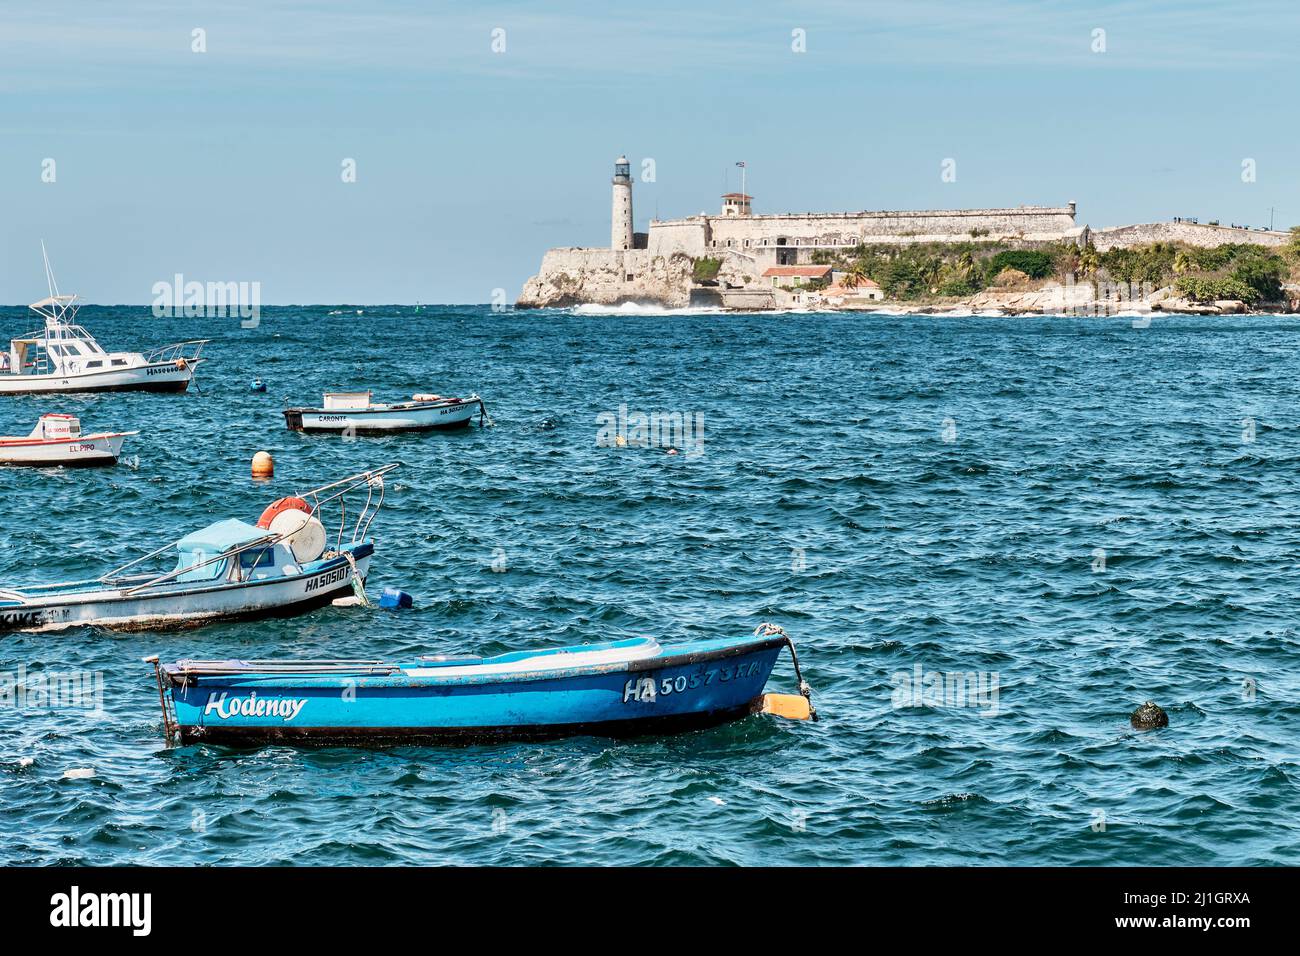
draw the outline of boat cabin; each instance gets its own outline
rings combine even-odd
[[[12,374],[63,375],[128,367],[141,363],[142,357],[134,353],[107,353],[86,329],[72,321],[76,314],[75,295],[54,295],[29,306],[45,320],[43,329],[12,339],[7,352],[0,354],[0,372]]]
[[[299,566],[283,542],[257,547],[257,542],[270,541],[274,536],[267,530],[236,519],[227,519],[191,533],[177,542],[177,565],[173,572],[176,582],[207,582],[224,579],[236,582],[281,576],[286,565],[295,572]],[[237,550],[237,554],[227,554]]]
[[[367,409],[371,406],[372,392],[368,391],[326,392],[323,396],[323,410],[348,410]]]
[[[41,416],[36,426],[29,437],[33,439],[53,440],[58,439],[76,439],[81,437],[81,426],[78,418],[71,415],[50,413]]]

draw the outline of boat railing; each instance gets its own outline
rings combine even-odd
[[[362,673],[381,675],[394,673],[401,669],[399,665],[381,661],[340,659],[299,661],[290,659],[264,660],[179,660],[170,668],[186,676],[264,674],[350,674]]]
[[[205,339],[201,340],[192,340],[165,345],[144,354],[146,362],[150,364],[184,361],[188,364],[194,364],[199,362],[203,346],[212,340]]]
[[[130,583],[121,593],[130,594],[170,581],[184,573],[204,568],[251,550],[268,548],[289,538],[301,530],[300,526],[281,534],[267,535],[226,551],[200,562],[162,574],[139,573],[127,576],[123,573],[175,548],[182,539],[177,539],[111,570],[97,578],[28,586],[18,589],[0,589],[0,598],[23,601],[36,593],[93,585],[121,586]],[[351,545],[363,540],[384,499],[384,476],[399,467],[400,463],[391,463],[379,468],[365,471],[302,493],[301,497],[313,505],[312,516],[316,515],[321,507],[337,499],[342,502],[346,493],[364,483],[367,487],[367,499],[354,526]],[[342,549],[342,536],[347,523],[345,504],[336,539],[336,550]],[[379,501],[373,501],[376,489],[379,493]]]
[[[336,499],[342,501],[347,492],[363,483],[368,485],[367,503],[358,520],[357,529],[362,529],[361,519],[366,517],[376,486],[380,493],[380,498],[371,511],[359,536],[355,528],[351,544],[361,540],[382,503],[384,490],[383,476],[398,467],[400,463],[393,463],[379,468],[359,473],[306,492],[299,496],[313,504],[312,516],[316,515],[320,507]],[[125,590],[123,594],[131,594],[169,581],[185,573],[201,569],[251,550],[271,547],[297,534],[301,529],[301,525],[280,534],[266,536],[225,551],[201,562],[150,578]],[[99,583],[112,584],[118,582],[123,572],[176,547],[181,538],[155,550],[109,572],[99,579]],[[341,540],[346,520],[344,516],[339,525],[337,551],[343,546]],[[333,493],[322,499],[318,495],[331,489]]]
[[[346,494],[364,483],[367,489],[367,498],[357,517],[349,543],[354,544],[364,540],[371,524],[382,506],[386,490],[384,477],[401,464],[391,463],[379,468],[356,474],[302,494],[302,498],[312,504],[312,515],[318,515],[324,506],[335,500],[340,502],[340,516],[338,529],[335,539],[335,551],[343,548],[343,535],[348,524],[346,505]],[[374,499],[378,489],[378,500]],[[331,493],[322,497],[325,492]]]
[[[180,567],[139,584],[123,590],[123,595],[130,595],[169,581],[183,574],[198,570],[239,555],[247,551],[270,547],[297,532],[299,528],[291,532],[278,535],[269,535],[221,553],[196,564]]]

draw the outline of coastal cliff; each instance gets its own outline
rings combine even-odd
[[[615,305],[628,302],[662,305],[669,308],[682,308],[689,304],[691,295],[693,260],[685,253],[653,254],[645,250],[615,250],[580,248],[551,249],[545,254],[538,274],[527,280],[516,303],[519,308],[567,307],[582,304]]]

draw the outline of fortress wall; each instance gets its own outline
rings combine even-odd
[[[526,281],[516,305],[523,308],[564,307],[585,303],[614,305],[625,302],[659,303],[669,307],[684,307],[689,304],[692,270],[692,258],[683,254],[657,255],[651,250],[621,250],[578,248],[550,249],[544,256],[539,274]]]
[[[1098,251],[1104,252],[1112,248],[1137,246],[1157,242],[1179,242],[1202,247],[1213,247],[1229,243],[1251,243],[1271,247],[1283,246],[1290,240],[1290,233],[1184,222],[1159,222],[1091,230],[1092,241]]]
[[[682,252],[695,257],[704,255],[707,249],[709,228],[704,217],[694,217],[689,219],[660,222],[652,222],[650,226],[648,249],[651,253],[666,255],[675,252]]]
[[[774,244],[783,237],[788,245],[852,246],[860,242],[890,242],[969,241],[974,231],[982,239],[1023,239],[1033,241],[1051,241],[1074,237],[1078,233],[1072,207],[1025,207],[993,209],[827,213],[741,217],[707,217],[707,238],[713,245],[739,247]],[[651,225],[652,236],[659,223]]]

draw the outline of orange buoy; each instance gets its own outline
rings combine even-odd
[[[273,476],[274,472],[274,463],[271,455],[264,451],[260,451],[253,456],[252,462],[251,473],[254,478],[269,478]]]
[[[270,529],[273,521],[280,513],[290,510],[298,510],[308,515],[312,514],[312,508],[304,499],[296,497],[285,497],[276,500],[264,510],[257,523],[258,528]]]

